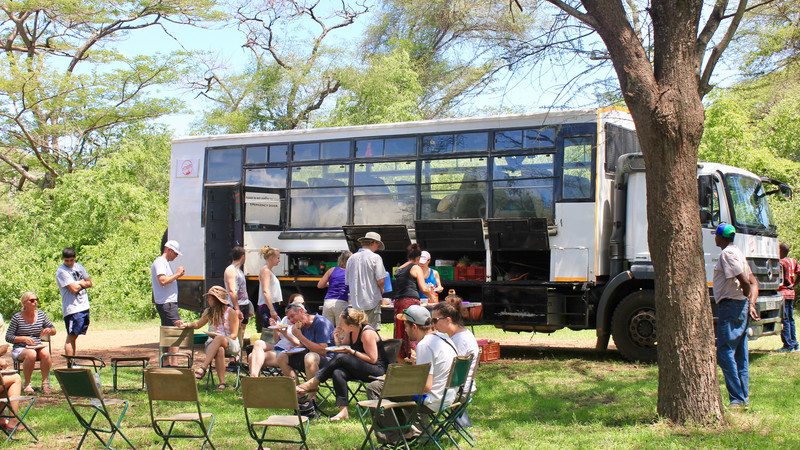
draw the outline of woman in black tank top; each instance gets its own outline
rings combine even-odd
[[[410,245],[407,249],[407,262],[400,266],[395,272],[395,281],[393,282],[395,322],[394,331],[394,338],[401,339],[402,343],[398,355],[398,362],[402,362],[411,355],[412,344],[405,332],[403,321],[397,319],[397,315],[402,314],[405,309],[412,305],[420,305],[420,292],[428,296],[430,295],[429,288],[425,282],[422,269],[417,265],[421,254],[421,250],[417,243]]]
[[[340,408],[340,412],[329,420],[337,421],[349,418],[347,407],[349,394],[347,384],[349,380],[373,381],[371,377],[377,377],[385,374],[389,362],[382,344],[382,340],[376,331],[368,325],[367,316],[362,311],[346,308],[340,317],[340,324],[333,333],[338,347],[335,351],[338,355],[326,366],[317,372],[314,377],[297,387],[297,393],[304,393],[316,391],[320,383],[332,378],[335,392],[336,404]]]

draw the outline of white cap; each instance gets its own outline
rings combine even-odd
[[[169,248],[177,253],[177,255],[183,255],[180,251],[180,245],[177,241],[173,240],[170,240],[165,243],[165,248]]]
[[[422,264],[424,264],[430,261],[431,257],[430,253],[427,251],[422,251],[421,254],[419,261]]]

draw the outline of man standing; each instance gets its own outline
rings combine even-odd
[[[795,297],[795,293],[794,289],[800,275],[800,267],[795,259],[788,257],[790,248],[788,244],[784,243],[780,243],[780,261],[783,271],[783,284],[777,289],[782,294],[784,301],[784,312],[782,320],[782,327],[781,338],[784,346],[778,352],[789,352],[798,351],[798,343],[796,339],[795,322],[793,316],[793,305]]]
[[[384,285],[388,275],[386,271],[381,257],[374,252],[386,249],[379,234],[375,232],[369,232],[363,237],[358,239],[362,246],[357,253],[351,256],[347,263],[347,268],[345,276],[345,281],[349,288],[349,298],[350,304],[354,309],[361,310],[366,314],[370,325],[376,330],[380,330],[381,303]]]
[[[90,322],[90,307],[87,289],[92,287],[92,282],[84,267],[76,261],[76,253],[73,247],[67,247],[62,250],[62,258],[63,264],[57,269],[56,276],[57,282],[62,298],[62,313],[64,318],[67,334],[65,345],[65,355],[72,356],[76,354],[76,340],[79,335],[85,335]]]
[[[328,319],[321,315],[317,314],[312,315],[307,313],[302,303],[293,303],[286,307],[286,314],[290,323],[294,323],[292,334],[308,352],[304,354],[289,354],[282,352],[278,354],[277,363],[283,373],[297,380],[296,370],[303,370],[307,378],[314,376],[318,370],[326,365],[335,354],[327,352],[326,348],[334,344],[334,326]]]
[[[246,258],[245,250],[241,247],[237,246],[232,249],[231,253],[232,263],[224,270],[224,282],[228,295],[228,299],[232,308],[236,310],[241,323],[241,336],[246,336],[245,332],[246,326],[249,321],[250,316],[254,314],[250,300],[247,292],[246,279],[242,268]]]
[[[715,243],[722,251],[716,264],[713,275],[713,290],[715,299],[718,305],[718,322],[716,332],[717,358],[719,365],[722,369],[732,408],[748,408],[749,400],[749,370],[747,336],[748,314],[755,320],[759,320],[755,305],[758,294],[758,283],[750,269],[743,253],[733,242],[735,235],[735,229],[731,224],[720,223],[715,232]]]
[[[181,255],[179,242],[171,239],[165,243],[162,255],[156,258],[151,267],[151,278],[154,303],[161,320],[161,326],[176,326],[176,322],[180,321],[178,306],[178,294],[177,279],[185,274],[184,268],[180,265],[175,273],[169,263]],[[168,364],[172,366],[177,365],[177,358],[170,356]],[[175,353],[179,352],[179,347],[169,347],[169,353]]]

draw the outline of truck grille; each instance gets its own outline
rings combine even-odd
[[[780,263],[778,259],[758,258],[749,258],[748,262],[751,269],[758,281],[760,291],[772,291],[777,290],[781,283],[781,274]]]

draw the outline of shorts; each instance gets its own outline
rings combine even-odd
[[[242,318],[241,324],[244,325],[248,324],[250,317],[251,313],[253,313],[253,307],[252,303],[248,303],[246,304],[241,304],[240,303],[239,308],[243,315],[243,320]]]
[[[322,315],[330,321],[335,327],[339,326],[340,317],[345,308],[348,306],[348,302],[344,300],[336,299],[325,299],[323,305]]]
[[[240,349],[239,340],[227,337],[226,338],[228,342],[228,346],[225,350],[225,356],[235,356],[240,353]],[[205,348],[206,350],[213,340],[213,338],[209,338],[205,343]]]
[[[279,346],[274,346],[273,349],[276,355],[282,352],[284,352],[287,350]]]
[[[375,308],[371,309],[362,311],[366,314],[369,325],[376,331],[380,330],[381,321],[381,317],[382,307],[380,301]]]
[[[155,306],[161,320],[161,326],[175,326],[175,322],[180,320],[179,311],[177,302],[168,302],[170,303],[156,304]]]
[[[90,322],[90,310],[78,312],[65,316],[64,319],[65,325],[68,335],[85,335],[88,329]]]
[[[11,352],[10,356],[14,362],[18,362],[18,360],[20,353],[25,349],[24,345],[19,347],[14,347]]]
[[[303,352],[301,353],[289,354],[288,357],[289,366],[295,370],[300,372],[305,373],[305,356],[311,352]],[[320,357],[319,364],[319,368],[321,369],[328,365],[331,360],[326,357]],[[307,377],[313,376],[313,374],[306,374]]]

